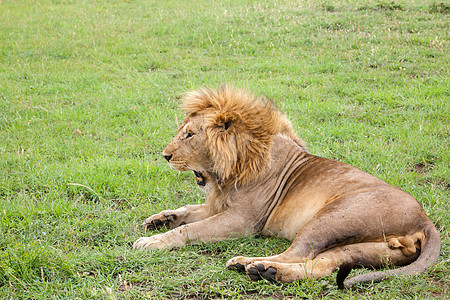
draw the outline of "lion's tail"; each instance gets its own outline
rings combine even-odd
[[[345,279],[353,267],[353,263],[341,266],[337,276],[337,283],[339,288],[349,287],[357,283],[372,282],[379,282],[391,276],[412,275],[421,273],[427,270],[432,265],[436,263],[440,252],[440,239],[438,231],[430,220],[430,224],[424,231],[426,237],[423,243],[420,255],[414,262],[406,266],[393,270],[372,272],[354,277],[346,280]]]

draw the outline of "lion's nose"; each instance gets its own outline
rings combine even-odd
[[[172,155],[164,155],[163,153],[163,156],[169,163],[170,159],[174,156]]]

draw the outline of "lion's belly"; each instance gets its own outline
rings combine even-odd
[[[263,231],[267,235],[275,235],[282,238],[286,238],[290,240],[293,240],[302,226],[307,222],[314,217],[317,212],[325,205],[328,199],[323,195],[316,193],[300,193],[295,191],[288,194],[281,204],[269,217]]]

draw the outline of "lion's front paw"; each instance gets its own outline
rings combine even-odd
[[[133,245],[133,249],[162,249],[167,248],[170,246],[168,244],[164,243],[162,236],[162,234],[158,234],[153,236],[147,237],[142,237],[137,240],[136,241]]]
[[[157,214],[153,215],[143,221],[142,226],[145,232],[148,229],[157,229],[162,227],[173,228],[177,226],[176,222],[178,218],[178,217],[175,211],[171,210],[166,210],[168,211],[163,211]]]

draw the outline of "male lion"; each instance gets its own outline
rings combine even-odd
[[[190,92],[184,97],[182,106],[187,116],[174,139],[163,151],[163,155],[173,169],[180,171],[194,171],[199,188],[206,192],[206,204],[185,206],[174,210],[165,210],[146,219],[143,224],[144,229],[167,226],[173,229],[165,233],[139,238],[132,247],[141,249],[162,248],[172,248],[192,243],[213,242],[229,238],[247,236],[259,233],[286,238],[294,242],[284,253],[268,257],[234,257],[227,262],[226,267],[246,272],[252,280],[266,279],[287,282],[313,277],[317,278],[328,275],[340,267],[338,282],[340,288],[344,286],[343,281],[354,265],[372,268],[381,267],[387,263],[404,267],[382,272],[373,272],[344,281],[347,286],[358,282],[379,281],[391,275],[408,275],[423,272],[438,260],[440,248],[440,240],[438,232],[418,202],[409,194],[347,164],[315,156],[306,152],[304,144],[295,134],[289,121],[268,101],[242,91],[222,86],[216,91],[205,89]]]

